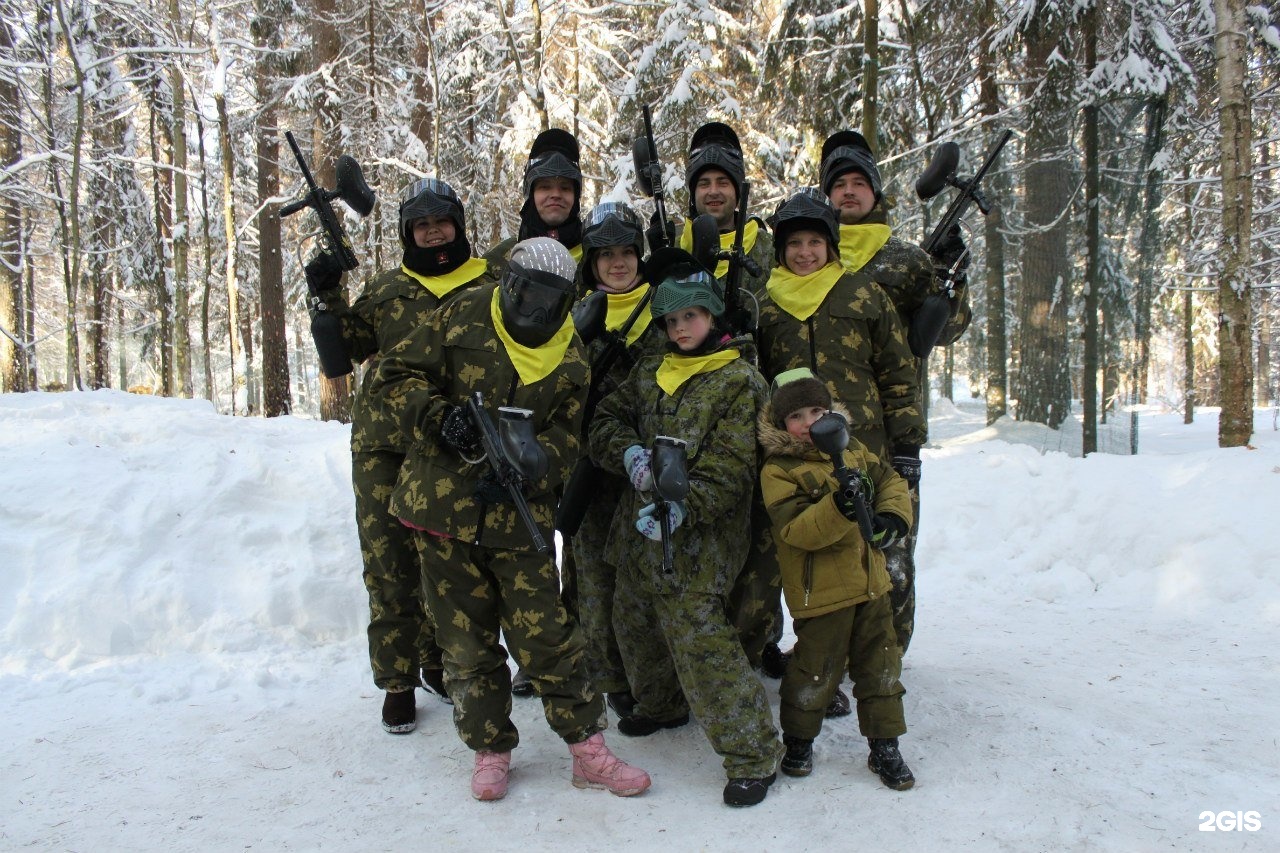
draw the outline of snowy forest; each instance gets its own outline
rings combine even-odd
[[[815,183],[821,142],[841,127],[859,130],[877,147],[895,232],[919,243],[944,210],[952,191],[922,203],[913,186],[940,142],[955,141],[971,174],[1004,128],[1014,132],[984,183],[992,211],[966,217],[974,323],[961,341],[933,355],[929,375],[936,396],[985,399],[989,424],[1005,415],[1058,428],[1075,406],[1089,425],[1130,403],[1161,402],[1193,418],[1195,405],[1220,406],[1219,441],[1225,447],[1248,442],[1254,405],[1273,405],[1280,395],[1280,366],[1271,337],[1280,320],[1279,41],[1276,10],[1240,0],[863,0],[859,2],[696,0],[235,0],[207,5],[168,0],[0,0],[0,389],[7,391],[107,388],[210,400],[221,413],[345,418],[354,381],[323,379],[312,347],[301,262],[310,245],[311,213],[281,220],[279,208],[302,195],[305,185],[283,134],[292,130],[320,185],[332,187],[337,155],[354,156],[380,199],[371,216],[343,215],[361,265],[346,285],[399,260],[396,201],[399,188],[422,175],[443,178],[461,191],[478,253],[515,231],[526,152],[538,131],[557,126],[575,133],[583,149],[583,210],[602,200],[629,200],[650,212],[633,174],[632,142],[650,105],[672,211],[687,210],[683,166],[691,133],[706,120],[727,121],[745,144],[754,211],[765,216],[790,189]]]

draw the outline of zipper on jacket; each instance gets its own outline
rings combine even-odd
[[[810,367],[813,372],[818,375],[818,368],[816,355],[815,332],[814,321],[811,315],[806,321],[808,329],[808,340],[810,355]]]
[[[804,592],[804,605],[807,606],[809,602],[812,585],[812,570],[813,556],[812,552],[806,552],[805,565],[803,574]]]

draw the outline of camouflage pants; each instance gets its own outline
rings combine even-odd
[[[388,505],[404,456],[389,450],[352,453],[352,480],[355,498],[357,528],[363,563],[363,579],[369,598],[370,616],[368,635],[370,662],[375,684],[381,690],[419,687],[419,668],[439,668],[440,653],[435,641],[435,629],[424,607],[420,588],[421,576],[413,531],[403,526],[389,511]]]
[[[635,713],[666,721],[692,711],[716,753],[722,757],[727,778],[763,778],[774,772],[782,749],[765,691],[747,660],[735,630],[727,621],[725,600],[719,596],[699,593],[657,594],[649,590],[643,578],[635,565],[620,567],[614,616],[619,644],[638,704]]]
[[[905,691],[900,681],[901,657],[893,630],[889,597],[882,596],[876,599],[811,618],[794,620],[797,643],[780,688],[780,721],[785,734],[812,740],[820,732],[827,707],[843,675],[845,660],[851,676],[861,735],[870,738],[895,738],[906,731],[902,697]]]
[[[728,595],[728,612],[730,620],[738,632],[743,648],[752,667],[759,667],[763,650],[767,643],[778,643],[783,634],[781,575],[772,536],[771,523],[757,487],[753,496],[752,513],[752,532],[753,542],[742,570],[735,581]]]
[[[578,608],[578,617],[586,644],[586,670],[598,690],[608,693],[629,690],[628,680],[613,626],[614,603],[617,568],[603,558],[607,538],[618,501],[618,479],[601,473],[595,499],[587,510],[571,544],[576,568]]]
[[[582,666],[583,646],[581,635],[562,605],[555,563],[548,557],[536,553],[487,548],[423,533],[417,535],[422,557],[423,587],[429,610],[438,616],[437,640],[442,648],[446,687],[454,703],[454,723],[459,736],[471,750],[508,751],[519,745],[519,734],[511,718],[511,679],[506,650],[499,642],[499,630],[504,634],[520,667],[529,675],[543,703],[545,717],[553,730],[568,743],[578,743],[605,727],[603,701],[586,676]]]
[[[908,535],[885,551],[886,565],[892,583],[891,596],[893,616],[893,626],[904,657],[913,635],[916,598],[915,585],[916,573],[915,552],[920,520],[920,498],[918,487],[910,491],[913,514],[913,526]]]

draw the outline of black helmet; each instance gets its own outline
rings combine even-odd
[[[523,189],[526,199],[531,195],[534,183],[541,178],[560,177],[568,179],[575,185],[575,201],[581,190],[580,152],[578,143],[574,136],[565,130],[554,128],[542,132],[535,139],[531,147],[523,178]]]
[[[399,210],[399,228],[402,244],[407,248],[413,245],[412,236],[408,227],[413,220],[428,216],[444,216],[451,219],[457,231],[457,237],[465,239],[465,213],[461,201],[451,186],[443,181],[433,178],[422,178],[407,185],[401,192]]]
[[[584,223],[582,242],[584,251],[583,262],[581,266],[583,283],[586,290],[594,290],[598,284],[594,267],[596,250],[612,246],[633,246],[638,260],[643,261],[645,247],[643,227],[643,221],[639,215],[630,205],[620,202],[605,202],[595,206],[588,214]]]
[[[858,171],[865,175],[869,182],[877,204],[882,200],[882,182],[872,151],[865,138],[860,133],[846,130],[831,134],[823,144],[820,171],[820,185],[823,192],[829,195],[836,180],[841,176],[851,171]]]
[[[500,309],[504,327],[514,340],[526,347],[538,347],[550,340],[562,327],[575,298],[575,278],[576,265],[568,249],[552,238],[536,237],[521,241],[513,247],[506,271],[500,285]]]
[[[839,249],[839,219],[837,211],[823,192],[811,187],[806,187],[797,190],[781,204],[767,222],[774,236],[774,247],[775,263],[782,264],[786,242],[791,233],[803,229],[813,230],[823,235],[838,255]]]
[[[689,253],[679,248],[669,247],[655,251],[646,264],[649,278],[655,289],[650,306],[651,314],[658,319],[667,313],[691,306],[702,306],[716,318],[724,314],[725,306],[722,284]]]
[[[701,173],[711,167],[726,173],[740,198],[742,184],[746,178],[741,145],[737,135],[728,125],[718,122],[712,122],[701,126],[694,134],[690,142],[688,162],[686,168],[686,184],[689,194],[689,216],[697,216],[694,204],[694,188]]]

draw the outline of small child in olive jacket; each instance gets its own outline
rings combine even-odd
[[[872,543],[860,533],[853,501],[846,498],[831,461],[812,444],[808,427],[833,408],[829,388],[806,367],[779,373],[774,382],[770,403],[759,415],[758,433],[765,460],[760,474],[763,497],[772,522],[785,595],[797,639],[781,688],[780,718],[786,750],[780,769],[790,776],[807,776],[812,771],[813,741],[821,729],[825,710],[843,675],[847,660],[861,732],[871,745],[868,765],[890,789],[907,790],[915,781],[898,750],[898,736],[906,732],[902,701],[901,658],[892,623],[889,579],[883,550],[909,531],[912,517],[908,486],[892,467],[854,439],[843,453],[849,477],[860,477],[872,519]]]

